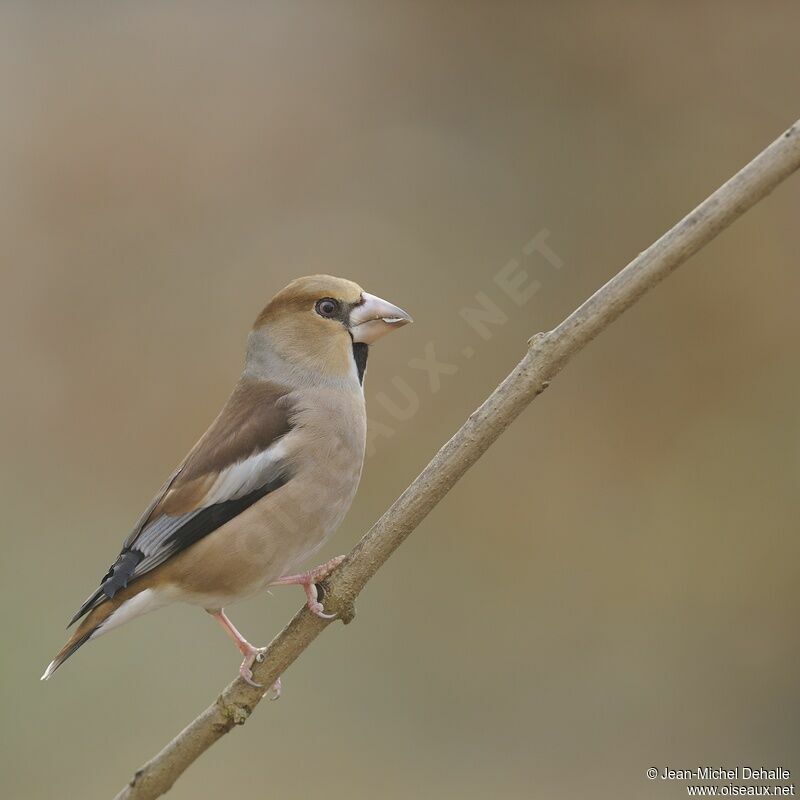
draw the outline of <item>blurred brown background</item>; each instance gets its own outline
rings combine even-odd
[[[520,357],[528,335],[551,326],[790,124],[800,108],[797,2],[727,3],[4,3],[0,12],[3,428],[2,779],[6,798],[108,798],[236,673],[238,655],[209,618],[190,607],[175,607],[135,622],[82,650],[46,685],[37,678],[64,638],[63,624],[100,578],[144,505],[222,404],[240,368],[245,333],[263,303],[292,277],[319,270],[344,275],[411,310],[417,324],[375,347],[368,376],[368,403],[378,437],[355,506],[325,557],[347,550]],[[361,596],[356,624],[332,627],[284,677],[285,695],[212,750],[177,784],[170,797],[529,798],[684,797],[684,785],[646,781],[648,766],[783,766],[800,773],[798,470],[800,177],[795,176],[584,351],[443,502]],[[564,266],[557,271],[535,253],[523,265],[542,288],[519,308],[494,285],[492,277],[542,229]],[[299,589],[282,589],[232,610],[233,619],[254,642],[266,643],[302,602]],[[509,316],[485,342],[458,315],[483,291]],[[409,366],[428,344],[459,369],[432,395],[424,373]],[[412,388],[420,407],[403,422],[392,418],[391,403],[406,403],[394,377]]]

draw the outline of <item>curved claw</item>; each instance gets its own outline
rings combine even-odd
[[[240,666],[239,672],[242,679],[250,685],[256,688],[261,688],[264,686],[252,679],[252,671],[251,667],[254,662],[262,663],[265,658],[265,653],[264,649],[258,649],[254,648],[245,658]]]
[[[307,606],[310,611],[317,616],[323,619],[333,619],[338,615],[335,613],[329,614],[324,612],[324,605],[319,599],[317,584],[313,583],[306,588],[307,596]]]
[[[247,683],[252,686],[256,688],[262,688],[262,684],[255,682],[252,678],[252,671],[246,664],[244,661],[240,668],[239,673],[241,678]]]
[[[308,605],[309,610],[314,614],[319,617],[323,619],[333,619],[338,615],[335,613],[325,613],[322,604],[317,603],[316,606]]]
[[[279,677],[272,686],[270,690],[273,694],[268,699],[272,701],[278,700],[281,696],[282,686],[281,682],[281,678]]]

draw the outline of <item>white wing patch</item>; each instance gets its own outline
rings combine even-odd
[[[246,459],[230,465],[220,472],[216,480],[209,490],[203,502],[203,507],[245,496],[276,477],[282,468],[282,463],[287,454],[283,438],[266,449]]]

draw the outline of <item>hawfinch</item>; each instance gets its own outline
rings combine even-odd
[[[224,613],[224,607],[278,583],[303,586],[310,611],[328,619],[315,587],[344,557],[339,557],[311,571],[290,574],[320,548],[341,523],[352,502],[359,482],[365,449],[366,419],[362,384],[370,343],[413,320],[405,311],[364,291],[354,282],[321,274],[298,279],[278,293],[258,316],[248,338],[244,371],[221,412],[160,490],[124,542],[119,556],[69,624],[86,617],[43,673],[43,681],[84,644],[138,616],[179,600],[196,605],[213,615],[244,655],[239,674],[252,684],[251,666],[261,652],[242,636]]]

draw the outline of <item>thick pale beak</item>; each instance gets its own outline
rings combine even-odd
[[[355,342],[370,344],[391,331],[412,322],[411,316],[398,307],[376,296],[362,292],[362,302],[352,308],[350,315],[350,331]]]

